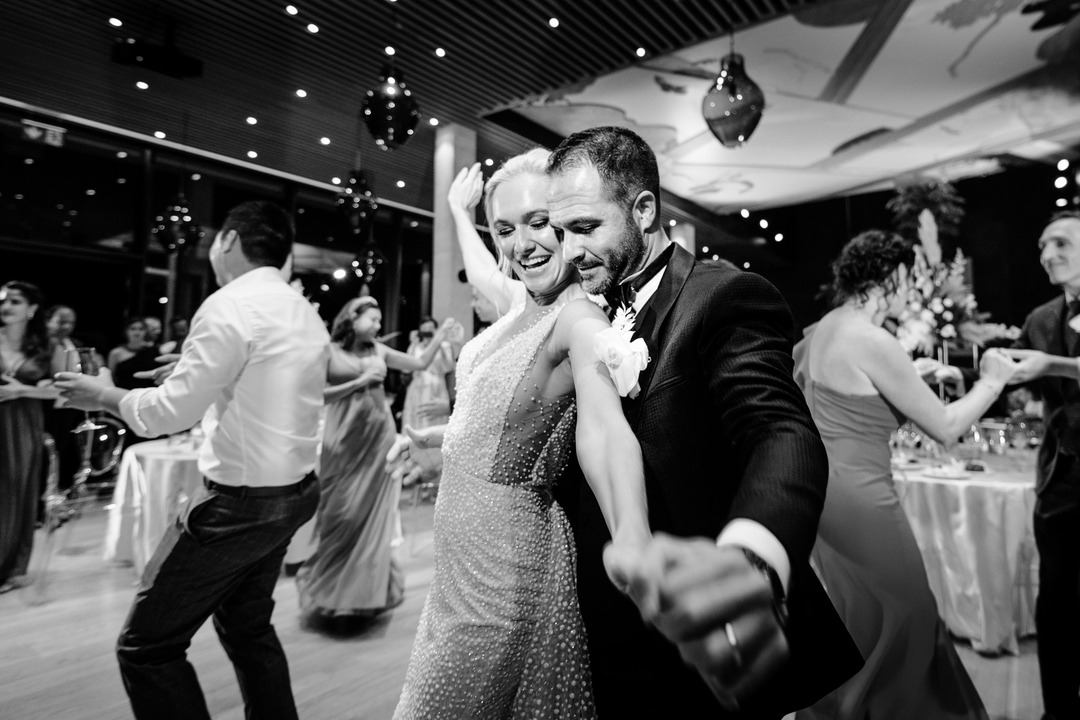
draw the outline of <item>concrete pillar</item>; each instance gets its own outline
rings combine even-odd
[[[693,255],[696,255],[696,228],[692,224],[684,222],[679,222],[674,226],[668,228],[670,237],[672,241],[678,244]]]
[[[476,132],[455,124],[439,125],[436,131],[434,159],[434,211],[432,261],[431,273],[432,283],[431,306],[425,309],[438,318],[454,317],[466,328],[466,339],[472,336],[471,290],[468,285],[459,281],[458,274],[464,267],[446,197],[450,186],[458,171],[476,161]]]

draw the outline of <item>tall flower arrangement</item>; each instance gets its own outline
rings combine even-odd
[[[1001,338],[1013,339],[1019,335],[1019,328],[985,322],[990,314],[980,312],[973,292],[967,279],[968,260],[959,248],[951,261],[943,261],[938,235],[956,236],[963,215],[962,200],[949,183],[933,183],[926,185],[901,187],[887,205],[894,215],[898,231],[904,234],[917,236],[916,259],[911,274],[911,291],[908,305],[898,321],[897,338],[909,352],[933,355],[936,349],[946,343],[958,345],[982,345]]]

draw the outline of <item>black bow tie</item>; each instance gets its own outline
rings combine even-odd
[[[636,299],[637,293],[668,264],[674,251],[674,243],[670,243],[667,248],[630,281],[621,283],[613,288],[605,297],[612,311],[621,306],[630,307]]]

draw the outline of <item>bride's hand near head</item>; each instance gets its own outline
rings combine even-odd
[[[468,213],[472,221],[472,213],[482,197],[484,183],[479,162],[467,168],[462,168],[457,175],[451,185],[447,197],[452,212]]]

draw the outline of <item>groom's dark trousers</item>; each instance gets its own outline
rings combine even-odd
[[[272,495],[248,494],[239,488],[199,489],[188,507],[167,532],[144,571],[135,600],[119,640],[117,652],[123,681],[136,717],[143,720],[209,720],[210,716],[194,669],[185,656],[192,637],[211,615],[220,640],[234,666],[249,719],[297,719],[286,658],[270,620],[274,605],[272,595],[290,538],[315,512],[318,502],[318,483],[311,476]]]

